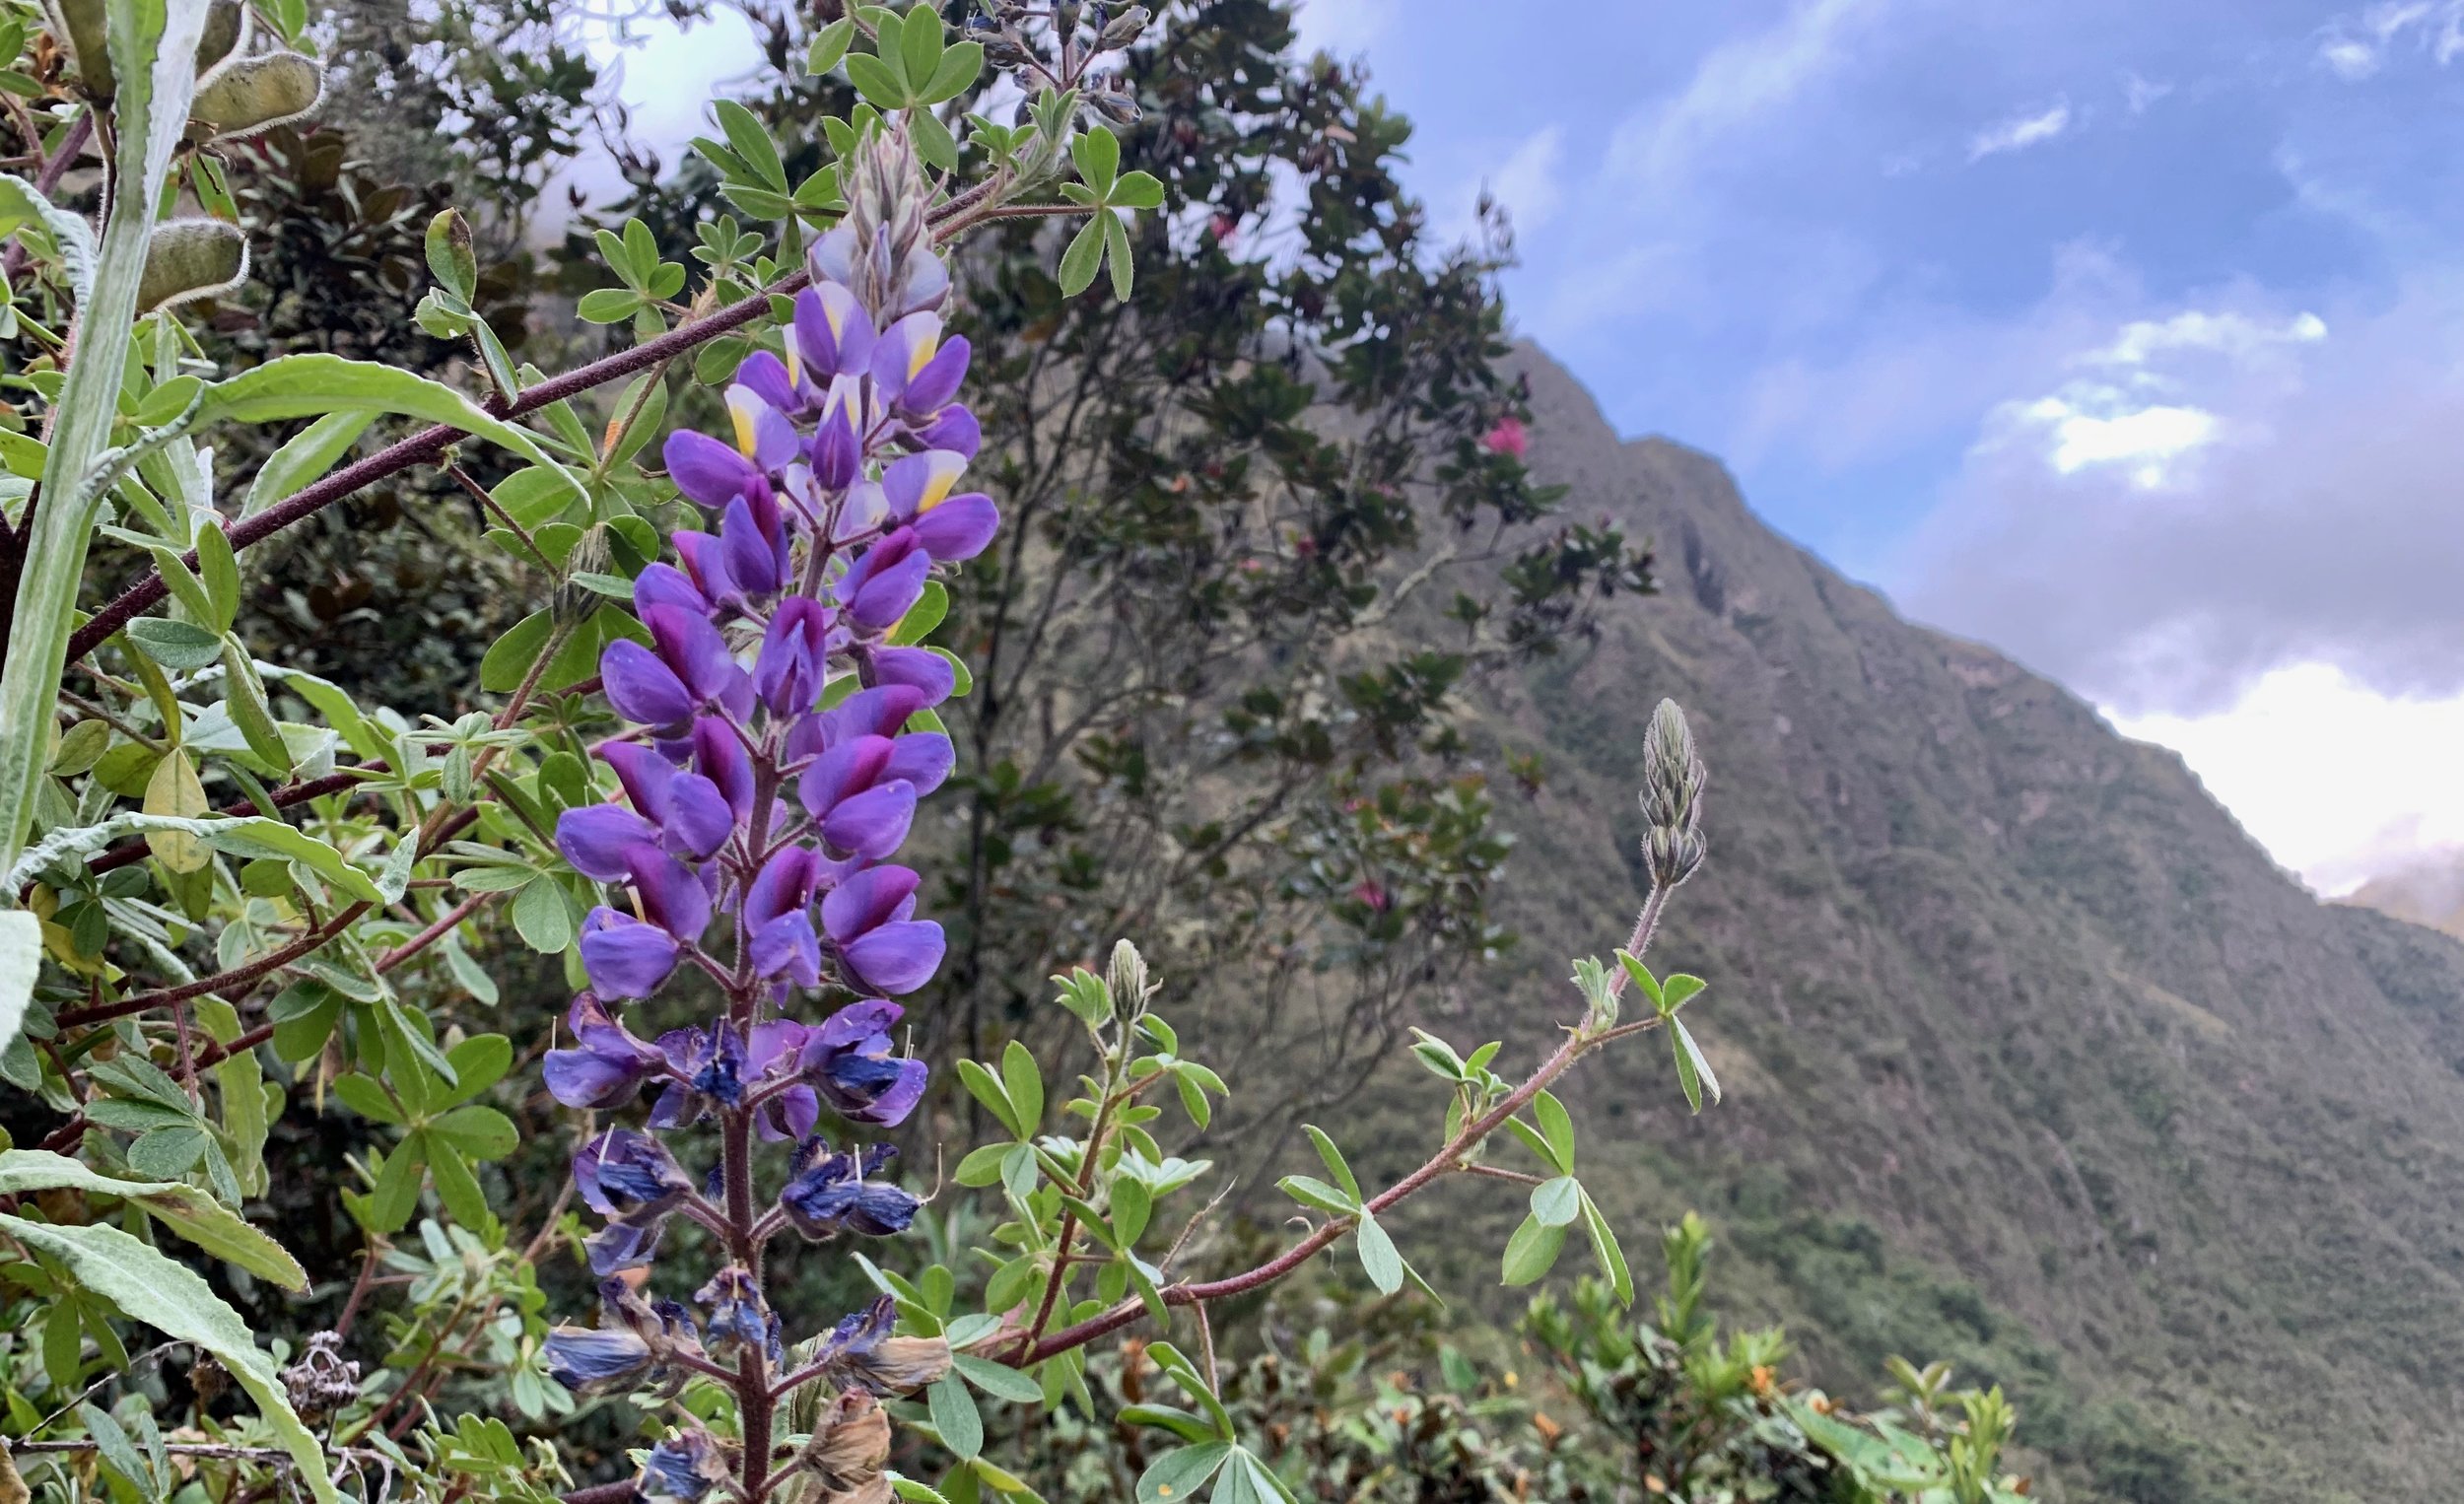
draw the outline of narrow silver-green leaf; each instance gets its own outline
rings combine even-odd
[[[105,1225],[54,1227],[0,1212],[0,1231],[61,1262],[85,1289],[113,1303],[126,1315],[213,1354],[255,1402],[281,1446],[293,1460],[298,1475],[320,1504],[339,1504],[340,1496],[328,1474],[322,1444],[293,1410],[271,1357],[257,1346],[244,1322],[194,1272],[119,1229]]]
[[[196,1188],[180,1184],[122,1180],[102,1174],[75,1160],[43,1150],[0,1150],[0,1194],[21,1195],[43,1190],[70,1189],[132,1200],[180,1237],[211,1254],[295,1292],[305,1292],[309,1285],[304,1268],[274,1240]]]
[[[5,674],[0,676],[0,866],[13,866],[30,831],[91,531],[96,498],[82,494],[89,473],[108,443],[131,347],[139,284],[171,155],[178,146],[195,86],[194,61],[209,10],[206,0],[106,0],[103,10],[114,96],[115,190],[97,259],[94,283],[80,309],[78,343],[56,402],[38,508],[28,534]]]
[[[580,481],[553,460],[527,431],[489,414],[458,391],[406,371],[313,351],[280,358],[209,386],[196,421],[273,422],[351,411],[393,414],[447,425],[499,444],[552,473],[573,495],[583,495]]]

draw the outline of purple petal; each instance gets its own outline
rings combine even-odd
[[[953,403],[944,407],[932,421],[914,435],[915,441],[928,447],[953,451],[969,459],[975,458],[981,448],[982,437],[979,421],[967,407]]]
[[[787,417],[749,385],[730,385],[724,398],[734,429],[738,448],[760,471],[774,471],[787,464],[795,455],[799,446],[794,428]]]
[[[872,318],[849,288],[834,282],[824,281],[796,297],[793,314],[794,345],[804,365],[814,373],[814,380],[826,380],[838,375],[865,370],[876,338]]]
[[[799,594],[783,598],[766,633],[756,661],[755,684],[757,692],[774,713],[784,716],[808,712],[817,702],[826,681],[828,633],[832,614],[821,602]]]
[[[713,781],[698,774],[679,774],[669,787],[670,812],[663,823],[669,846],[681,855],[701,860],[719,850],[733,832],[736,815]]]
[[[808,911],[798,911],[778,917],[752,933],[751,954],[756,973],[764,977],[785,976],[796,985],[809,990],[820,986],[820,945]]]
[[[926,363],[913,375],[897,404],[902,411],[920,419],[935,413],[954,397],[966,375],[971,355],[971,343],[962,335],[942,343]]]
[[[658,833],[650,822],[627,808],[613,804],[598,804],[565,810],[557,821],[556,846],[575,869],[600,882],[623,880],[628,875],[627,851],[633,846],[653,841]]]
[[[578,1109],[593,1109],[623,1106],[637,1093],[645,1071],[587,1049],[553,1049],[547,1052],[542,1062],[543,1079],[554,1098],[565,1106]]]
[[[741,738],[725,720],[716,717],[701,717],[693,722],[690,733],[691,756],[696,771],[720,792],[736,820],[745,820],[752,811],[755,774]]]
[[[744,591],[731,575],[722,544],[716,534],[680,529],[670,536],[691,582],[711,603],[741,601]],[[688,614],[707,616],[717,614],[712,607],[690,607],[687,603],[668,599],[644,600],[637,592],[636,607],[637,615],[655,605],[688,610]]]
[[[635,810],[653,823],[663,825],[668,817],[672,799],[671,786],[676,774],[672,765],[654,750],[638,742],[610,741],[596,748],[597,754],[611,766]]]
[[[910,550],[900,560],[883,569],[870,572],[848,604],[848,615],[862,627],[885,631],[905,616],[921,597],[931,564],[930,556],[920,550]]]
[[[795,390],[795,377],[779,358],[767,351],[755,351],[739,364],[732,380],[749,388],[769,405],[783,412],[794,412],[800,405],[800,394]]]
[[[670,478],[687,497],[710,509],[720,509],[731,499],[768,484],[755,464],[724,444],[693,430],[679,430],[670,435],[663,447],[663,459]]]
[[[900,865],[879,865],[855,873],[822,899],[823,926],[834,942],[844,943],[878,925],[904,918],[912,909],[915,893],[921,881],[918,872]]]
[[[727,649],[724,640],[707,618],[662,605],[641,612],[644,626],[651,633],[659,657],[690,692],[705,704],[721,704],[746,676]]]
[[[675,941],[658,927],[645,923],[603,906],[592,910],[582,926],[579,952],[595,991],[605,997],[624,998],[644,997],[651,994],[674,969],[679,952]]]
[[[868,366],[876,386],[886,400],[899,402],[913,380],[931,364],[939,345],[942,321],[936,313],[923,312],[902,317],[881,333]]]
[[[880,776],[885,780],[902,780],[913,786],[919,797],[928,794],[938,787],[954,768],[954,750],[950,738],[944,734],[919,732],[894,738],[891,758]]]
[[[790,845],[770,857],[747,890],[742,911],[744,924],[757,930],[781,916],[809,909],[819,876],[819,863],[811,850]]]
[[[686,574],[660,561],[650,565],[634,580],[634,601],[637,610],[662,605],[674,607],[693,614],[708,615],[712,605]]]
[[[983,493],[969,493],[953,497],[922,513],[913,524],[921,547],[935,561],[961,562],[980,554],[998,530],[999,514],[992,499]]]
[[[711,907],[709,894],[693,871],[653,847],[643,845],[628,849],[627,862],[635,889],[650,920],[680,942],[696,942],[709,924]]]
[[[610,643],[601,657],[602,689],[612,708],[628,720],[655,727],[671,726],[684,720],[692,715],[693,698],[680,678],[650,649],[628,638]]]
[[[816,815],[823,815],[849,796],[875,785],[894,750],[889,738],[862,734],[840,742],[821,754],[803,774],[799,783],[799,794],[806,809]]]
[[[882,784],[840,801],[821,821],[822,838],[835,853],[845,853],[859,858],[876,859],[894,853],[910,831],[918,799],[914,786],[904,782]]]
[[[895,460],[884,470],[880,483],[891,513],[903,522],[941,504],[950,494],[966,466],[965,457],[953,451],[932,450]]]
[[[925,708],[926,698],[922,691],[908,684],[883,684],[856,693],[829,713],[824,731],[825,743],[834,745],[846,736],[872,735],[893,736],[920,711]]]
[[[930,980],[944,955],[945,941],[941,925],[932,922],[901,922],[884,924],[840,947],[839,958],[850,982],[859,989],[897,995],[915,991]]]
[[[926,706],[936,705],[947,699],[955,688],[955,670],[947,658],[930,649],[912,647],[882,647],[871,649],[868,655],[875,685],[907,685],[922,691]]]
[[[752,504],[741,496],[727,504],[719,531],[719,542],[729,577],[750,596],[768,596],[780,588],[783,573],[783,539],[775,539],[758,519]]]

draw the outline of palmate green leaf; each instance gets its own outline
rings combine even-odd
[[[87,491],[88,480],[108,444],[132,345],[132,326],[152,227],[195,90],[194,54],[205,30],[207,0],[105,0],[103,9],[109,66],[117,90],[112,103],[115,191],[96,259],[93,283],[80,303],[78,344],[54,404],[38,511],[24,542],[19,592],[4,675],[0,673],[0,867],[14,868],[28,838],[47,757],[52,718],[100,494]]]
[[[346,412],[389,414],[447,425],[499,444],[551,473],[577,498],[585,495],[580,481],[554,461],[527,431],[489,414],[458,391],[400,369],[314,352],[282,357],[208,386],[196,422],[231,421],[261,424]]]
[[[253,1400],[276,1439],[293,1460],[299,1477],[321,1504],[339,1504],[340,1497],[326,1470],[322,1446],[292,1408],[270,1356],[257,1347],[243,1321],[193,1271],[110,1225],[56,1228],[0,1212],[0,1230],[65,1265],[82,1287],[113,1303],[127,1316],[211,1353]]]
[[[70,1189],[131,1200],[171,1231],[206,1252],[295,1292],[306,1292],[308,1283],[305,1271],[277,1243],[202,1191],[186,1185],[124,1181],[103,1175],[75,1160],[42,1150],[0,1150],[0,1194],[21,1195],[49,1189]]]
[[[1004,1049],[1001,1065],[1002,1084],[1023,1128],[1030,1132],[1041,1124],[1045,1105],[1045,1090],[1034,1055],[1019,1041],[1011,1040]]]
[[[23,235],[30,228],[39,233],[42,244],[58,257],[77,305],[82,308],[89,302],[96,272],[98,251],[92,227],[82,215],[59,208],[32,184],[15,175],[0,173],[0,223]]]
[[[1579,1183],[1569,1176],[1560,1176],[1546,1181],[1534,1189],[1530,1200],[1532,1216],[1546,1226],[1563,1227],[1573,1222],[1579,1213],[1583,1196]]]
[[[955,1371],[978,1389],[994,1398],[1014,1403],[1030,1404],[1041,1403],[1043,1397],[1042,1387],[1035,1379],[1007,1365],[964,1354],[955,1354],[952,1359]]]
[[[1544,1090],[1537,1094],[1533,1103],[1534,1117],[1554,1155],[1555,1162],[1568,1174],[1573,1170],[1575,1157],[1575,1136],[1570,1117],[1560,1101]]]

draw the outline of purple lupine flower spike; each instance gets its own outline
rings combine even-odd
[[[782,352],[748,355],[723,392],[733,442],[679,432],[662,450],[670,480],[701,512],[632,590],[642,634],[609,644],[599,662],[607,705],[634,727],[599,743],[624,794],[560,814],[554,841],[575,871],[609,888],[582,923],[578,953],[590,984],[570,1010],[571,1043],[549,1051],[543,1070],[557,1099],[580,1109],[621,1110],[654,1085],[648,1128],[680,1131],[716,1114],[729,1120],[728,1147],[699,1195],[673,1150],[651,1132],[617,1127],[582,1144],[572,1165],[581,1199],[605,1220],[584,1247],[603,1282],[597,1328],[559,1327],[546,1343],[549,1371],[577,1391],[673,1383],[678,1361],[784,1365],[788,1337],[751,1268],[731,1262],[698,1288],[701,1316],[636,1290],[670,1221],[726,1219],[728,1247],[749,1235],[739,1197],[721,1197],[745,1129],[798,1144],[776,1212],[811,1239],[890,1235],[911,1225],[920,1201],[885,1177],[888,1148],[839,1148],[817,1128],[825,1105],[848,1125],[894,1127],[917,1111],[926,1067],[899,1052],[900,996],[926,986],[946,950],[941,926],[917,915],[918,873],[890,860],[956,761],[950,738],[923,715],[960,691],[963,671],[940,650],[885,643],[940,568],[981,555],[1001,523],[991,497],[958,485],[983,442],[978,417],[958,399],[972,350],[943,327],[950,276],[928,240],[903,239],[860,209],[809,248],[813,285],[796,297]],[[945,1341],[895,1336],[895,1308],[883,1300],[838,1324],[817,1362],[847,1404],[913,1391],[950,1371]],[[688,1423],[651,1447],[635,1487],[644,1498],[706,1499],[740,1466],[728,1444]],[[709,975],[728,998],[723,1014],[644,1042],[607,1005],[654,993],[682,964]],[[796,999],[830,988],[858,997],[816,1024],[795,1019]]]

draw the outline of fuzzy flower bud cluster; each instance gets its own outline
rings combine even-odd
[[[724,394],[732,442],[680,431],[664,446],[667,474],[709,524],[673,535],[676,564],[653,564],[636,580],[634,605],[649,642],[611,643],[600,663],[604,696],[633,728],[600,745],[623,798],[566,812],[555,834],[562,855],[609,895],[585,920],[579,944],[589,987],[570,1006],[571,1044],[547,1055],[545,1083],[566,1106],[615,1114],[647,1101],[640,1126],[606,1128],[575,1155],[576,1188],[604,1224],[586,1243],[602,1296],[596,1327],[559,1327],[545,1354],[552,1373],[575,1391],[628,1390],[699,1372],[776,1377],[788,1339],[752,1269],[732,1261],[683,1297],[651,1295],[663,1234],[679,1216],[705,1225],[736,1255],[788,1227],[814,1242],[905,1231],[919,1201],[885,1175],[888,1147],[841,1147],[855,1130],[903,1122],[924,1094],[925,1066],[899,1054],[900,997],[926,986],[944,957],[942,928],[916,912],[920,874],[895,860],[923,798],[950,775],[954,750],[930,712],[955,689],[954,662],[935,650],[890,641],[939,567],[971,559],[991,543],[999,519],[992,499],[960,485],[980,443],[976,418],[956,400],[971,351],[942,328],[950,276],[930,245],[923,179],[902,135],[883,132],[855,167],[848,221],[815,243],[782,355],[754,353]],[[887,1364],[887,1307],[857,1314],[830,1333],[827,1373],[853,1425],[879,1426],[872,1396],[928,1382],[948,1366],[946,1347]],[[637,1486],[648,1497],[700,1499],[724,1480],[727,1447],[689,1427],[654,1448]],[[686,1169],[685,1130],[716,1119],[731,1141],[793,1140],[787,1180],[747,1213],[741,1149],[702,1175]],[[715,980],[727,1004],[716,1018],[644,1038],[622,1014],[683,972]],[[880,1466],[871,1445],[829,1448],[830,1495],[859,1485],[851,1458]],[[821,1132],[825,1108],[844,1128]]]
[[[1691,732],[1683,713],[1673,700],[1665,699],[1657,706],[1643,742],[1644,784],[1639,798],[1647,827],[1642,852],[1655,888],[1671,889],[1686,881],[1700,867],[1707,851],[1700,829],[1700,799],[1707,772],[1695,753]]]

